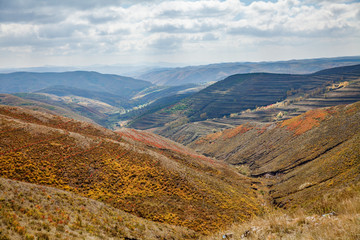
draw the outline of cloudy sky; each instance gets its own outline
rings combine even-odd
[[[47,65],[68,66],[81,66],[96,64],[106,64],[127,63],[132,64],[166,62],[189,64],[198,64],[240,61],[261,61],[360,55],[360,1],[334,0],[330,1],[312,0],[278,0],[266,1],[230,0],[172,0],[168,1],[158,0],[150,1],[136,0],[0,0],[0,68],[9,67],[26,67]]]

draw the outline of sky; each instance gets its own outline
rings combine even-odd
[[[136,65],[146,63],[156,64],[162,62],[190,65],[226,62],[267,61],[360,55],[360,1],[334,0],[330,1],[316,0],[283,0],[261,1],[233,0],[172,0],[168,1],[158,0],[151,1],[135,0],[0,0],[0,68],[19,67],[32,67],[48,65],[59,66],[75,66],[123,64]]]

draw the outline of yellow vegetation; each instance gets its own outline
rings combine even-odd
[[[229,168],[210,159],[190,152],[184,151],[179,147],[159,141],[146,133],[139,133],[134,131],[132,139],[138,139],[152,147],[152,151],[143,146],[131,146],[119,135],[104,129],[62,118],[43,115],[36,116],[28,112],[14,108],[0,107],[0,113],[4,114],[0,119],[1,123],[0,176],[17,180],[33,183],[53,186],[104,202],[112,206],[151,220],[185,226],[202,233],[209,233],[217,229],[223,228],[233,222],[242,221],[261,211],[255,192],[249,188],[250,180],[237,174]],[[28,122],[35,123],[29,126]]]

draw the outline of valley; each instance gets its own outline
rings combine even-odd
[[[1,86],[0,103],[0,238],[5,239],[199,239],[207,240],[227,237],[231,239],[334,239],[331,234],[355,240],[360,233],[359,224],[360,134],[360,65],[345,64],[358,59],[338,58],[341,67],[321,69],[332,64],[322,60],[250,64],[253,69],[275,69],[273,73],[256,72],[240,73],[198,85],[193,83],[167,86],[125,77],[91,72],[43,73],[16,73],[0,75]],[[210,75],[214,73],[214,65],[208,65],[205,70],[201,67],[191,67]],[[300,66],[296,74],[290,69]],[[192,76],[192,71],[180,74]],[[308,73],[309,69],[321,70]]]
[[[256,192],[249,187],[252,182],[250,178],[240,175],[232,168],[225,164],[197,154],[191,150],[159,137],[147,135],[147,139],[136,133],[126,132],[116,133],[94,125],[60,117],[18,108],[1,106],[0,110],[1,116],[1,153],[0,169],[1,177],[55,187],[103,202],[109,205],[149,220],[184,226],[201,233],[209,233],[213,230],[224,226],[234,221],[242,221],[261,211],[261,200]]]

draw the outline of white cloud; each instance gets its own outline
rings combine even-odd
[[[356,47],[355,42],[360,40],[360,4],[356,1],[333,1],[293,0],[263,1],[215,0],[129,1],[112,0],[104,1],[86,0],[72,1],[68,0],[60,1],[32,0],[24,1],[16,0],[12,1],[0,0],[0,63],[6,64],[6,58],[1,56],[13,53],[19,56],[19,49],[26,49],[27,58],[35,57],[38,64],[47,63],[46,56],[55,58],[59,54],[85,60],[87,64],[97,63],[97,59],[111,59],[119,62],[126,61],[135,55],[139,58],[155,58],[155,61],[172,61],[174,53],[184,57],[183,62],[201,58],[205,61],[263,60],[270,59],[273,51],[267,51],[260,43],[270,48],[287,51],[295,41],[299,49],[290,52],[302,54],[310,49],[309,57],[331,55],[332,49],[312,52],[315,45],[332,46],[336,41],[344,46],[344,55],[349,52],[360,55],[360,46]],[[251,54],[250,49],[262,49],[264,58],[259,60],[259,54]],[[246,52],[249,59],[245,59],[241,53]],[[287,58],[299,58],[288,54]],[[189,57],[193,51],[196,57]],[[351,52],[345,46],[351,46]],[[277,56],[286,56],[287,52]],[[210,51],[214,56],[209,56]],[[74,56],[86,56],[85,58]]]

